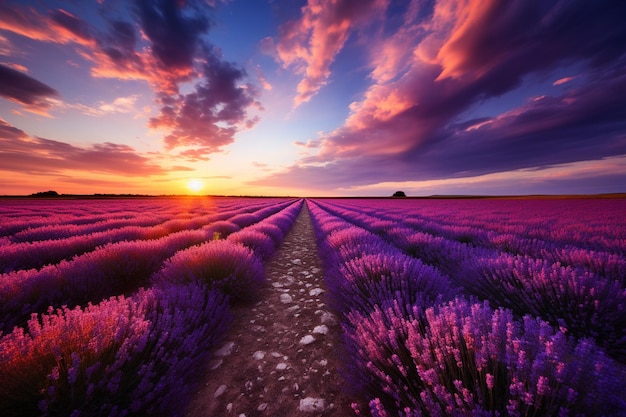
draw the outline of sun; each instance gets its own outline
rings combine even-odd
[[[187,188],[191,191],[195,193],[199,192],[204,186],[203,182],[201,180],[193,178],[194,179],[189,179],[187,182]]]

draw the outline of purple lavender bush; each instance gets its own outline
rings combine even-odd
[[[265,261],[269,259],[276,249],[276,246],[271,237],[257,230],[254,230],[247,228],[229,235],[228,240],[235,243],[239,243],[249,248],[261,259]]]
[[[433,268],[397,251],[390,251],[376,254],[369,254],[347,260],[338,266],[327,271],[326,280],[330,294],[331,304],[337,311],[344,312],[354,310],[366,312],[373,310],[375,306],[379,306],[395,301],[409,309],[416,305],[422,308],[428,307],[436,303],[452,299],[458,291],[449,279]]]
[[[240,226],[225,220],[220,220],[207,225],[203,227],[203,229],[207,235],[207,240],[213,239],[214,237],[221,238],[225,238],[232,233],[239,231],[241,229]]]
[[[243,245],[226,240],[216,240],[180,251],[166,261],[163,267],[153,278],[156,283],[188,284],[194,282],[203,282],[212,288],[217,288],[233,300],[250,301],[255,299],[265,278],[263,264],[253,251]]]
[[[351,381],[369,401],[370,413],[374,416],[488,416],[496,415],[505,416],[586,416],[593,415],[624,416],[626,392],[623,382],[626,377],[625,368],[612,360],[590,340],[569,338],[546,322],[529,316],[516,320],[509,309],[491,309],[487,303],[471,303],[460,298],[448,303],[426,309],[422,314],[416,306],[414,313],[406,316],[406,311],[394,305],[385,309],[376,307],[371,313],[353,312],[344,328],[349,354],[353,358]]]
[[[33,315],[26,329],[17,328],[11,333],[0,338],[0,416],[124,416],[133,415],[182,416],[186,399],[196,381],[196,371],[206,359],[212,347],[219,342],[231,319],[227,297],[202,285],[191,284],[186,286],[165,286],[157,289],[140,291],[132,297],[114,297],[99,304],[75,309],[63,308],[40,315]]]
[[[277,248],[283,241],[285,236],[285,234],[281,228],[274,224],[268,221],[264,221],[248,227],[246,230],[251,230],[260,232],[266,235],[271,238]]]
[[[606,279],[586,271],[527,257],[503,255],[494,258],[487,258],[472,260],[474,266],[466,268],[475,272],[468,275],[464,285],[469,292],[503,307],[510,308],[519,315],[530,314],[541,318],[577,337],[591,337],[614,357],[626,364],[626,290],[620,282]]]

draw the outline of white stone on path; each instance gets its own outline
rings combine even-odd
[[[276,370],[284,370],[286,369],[288,365],[287,364],[283,362],[284,363],[280,363],[276,366]]]
[[[224,343],[221,348],[216,351],[215,354],[217,356],[225,356],[230,355],[232,351],[235,344],[234,342],[230,341],[225,343]]]
[[[327,326],[325,325],[318,325],[320,326],[316,326],[313,331],[314,334],[327,334],[329,330]]]
[[[225,385],[220,385],[217,389],[214,394],[214,398],[216,398],[220,396],[227,390],[227,386]]]
[[[280,301],[283,303],[291,303],[293,299],[292,299],[291,295],[284,293],[280,295]]]
[[[300,400],[299,410],[303,412],[313,412],[324,411],[326,407],[325,400],[321,398],[306,397],[306,398]]]
[[[307,345],[312,343],[316,340],[313,336],[309,335],[305,335],[307,336],[302,337],[299,343],[303,345]]]
[[[265,353],[262,351],[257,351],[253,354],[253,358],[257,360],[261,360],[265,357]]]
[[[333,314],[329,312],[323,312],[321,315],[321,322],[325,324],[334,325],[338,322],[337,321],[334,315],[335,314]]]
[[[323,289],[319,288],[314,288],[309,291],[309,295],[312,296],[317,296],[323,293],[324,291]]]
[[[301,265],[302,263],[301,259],[294,259],[290,261],[295,265]]]

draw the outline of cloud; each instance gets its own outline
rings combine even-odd
[[[297,94],[294,100],[295,107],[309,101],[326,83],[330,75],[330,66],[346,42],[352,30],[364,24],[371,24],[372,20],[383,13],[389,4],[389,0],[338,0],[330,3],[317,0],[309,0],[306,6],[302,7],[302,15],[300,19],[290,21],[282,25],[279,29],[278,41],[276,45],[276,51],[278,58],[284,67],[295,67],[297,72],[304,75],[297,87]],[[270,51],[271,43],[265,39],[261,45]]]
[[[474,0],[463,2],[441,0],[430,3],[414,1],[404,9],[400,26],[373,34],[368,45],[380,45],[391,48],[371,55],[371,83],[360,99],[350,105],[351,112],[342,126],[318,139],[319,150],[316,155],[305,157],[281,173],[274,173],[252,184],[333,190],[388,181],[419,181],[450,178],[461,178],[520,169],[549,167],[558,164],[597,159],[626,154],[626,99],[617,92],[626,90],[626,80],[623,75],[626,67],[626,28],[617,17],[626,7],[617,1],[606,7],[583,1],[560,2],[518,1],[501,2]],[[576,86],[560,83],[567,91],[557,96],[553,89],[538,97],[527,96],[528,103],[486,118],[480,112],[480,106],[509,92],[525,93],[520,88],[529,76],[555,73],[571,67],[578,72]],[[287,37],[296,46],[304,44],[300,38]],[[296,47],[291,56],[307,55]],[[289,29],[294,35],[303,32]],[[478,110],[479,117],[469,116]]]
[[[164,139],[167,149],[187,146],[197,147],[205,154],[216,152],[222,147],[234,142],[234,134],[248,122],[246,109],[256,103],[255,97],[259,95],[255,87],[249,84],[238,84],[246,75],[245,71],[234,64],[220,60],[217,50],[211,49],[204,52],[205,62],[202,67],[202,81],[196,85],[193,91],[185,95],[172,96],[164,94],[161,98],[162,109],[160,115],[150,120],[150,128],[165,128],[171,131]],[[197,151],[193,159],[198,159]]]
[[[47,111],[50,107],[49,98],[58,97],[59,93],[51,87],[37,80],[22,72],[7,66],[0,64],[0,95],[8,99],[24,105],[27,110],[38,114],[47,115]]]
[[[556,86],[564,84],[569,82],[575,79],[577,77],[563,77],[553,82],[553,85]]]
[[[200,35],[205,34],[209,28],[209,21],[204,13],[196,13],[184,14],[179,0],[163,0],[156,2],[148,2],[141,0],[136,0],[134,4],[142,30],[151,42],[151,49],[153,54],[164,67],[171,68],[191,68],[197,49],[200,45]],[[187,8],[196,9],[195,1],[190,1]]]
[[[68,12],[61,9],[52,10],[46,15],[40,13],[32,7],[29,8],[13,5],[3,2],[0,6],[0,30],[4,30],[12,32],[34,40],[42,41],[61,44],[74,43],[85,45],[93,45],[94,40],[87,25],[77,17]]]
[[[274,88],[273,87],[269,81],[268,81],[259,65],[256,65],[254,68],[258,80],[264,90],[270,91]]]
[[[6,37],[0,34],[0,55],[9,56],[16,54],[17,54],[17,51],[14,47]]]
[[[139,177],[164,174],[170,171],[153,162],[148,158],[143,156],[127,145],[110,143],[96,144],[85,148],[54,140],[37,137],[31,137],[21,130],[0,119],[0,170],[21,173],[26,173],[42,175],[55,175],[71,171],[112,174]]]
[[[220,151],[222,147],[233,142],[235,134],[241,129],[251,128],[259,118],[247,118],[247,109],[251,106],[262,108],[255,98],[259,93],[252,84],[246,83],[247,73],[235,64],[224,61],[219,50],[206,41],[215,2],[166,0],[151,2],[140,0],[127,0],[129,20],[120,20],[119,13],[107,12],[107,6],[103,4],[100,10],[105,25],[96,26],[62,9],[55,9],[43,14],[32,8],[0,5],[0,28],[35,40],[74,45],[78,54],[92,63],[91,75],[95,77],[129,80],[142,80],[148,82],[154,91],[161,113],[150,121],[150,127],[165,130],[163,142],[168,151],[180,147],[196,147],[192,154],[186,150],[182,155],[193,155],[192,159],[206,160],[206,155]],[[92,114],[97,115],[130,109],[132,103],[103,103],[97,108],[82,108]],[[181,94],[179,87],[184,83],[192,85],[192,93]],[[259,78],[265,87],[270,85]],[[66,107],[78,106],[67,103]]]

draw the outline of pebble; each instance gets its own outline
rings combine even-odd
[[[276,366],[276,370],[284,370],[286,369],[288,365],[286,363],[282,362],[277,365]]]
[[[326,407],[325,400],[321,398],[306,397],[306,398],[300,400],[299,410],[303,412],[313,412],[324,411]]]
[[[327,334],[329,330],[327,326],[325,325],[318,325],[320,326],[316,326],[313,330],[313,333],[318,334]]]
[[[264,359],[265,355],[266,354],[262,351],[257,351],[253,354],[253,358],[257,360],[261,360]]]
[[[292,299],[291,295],[284,293],[280,295],[280,301],[283,303],[291,303],[293,299]]]
[[[227,386],[225,385],[220,385],[217,389],[214,394],[214,398],[216,398],[220,396],[227,390]]]
[[[214,370],[220,367],[223,362],[223,360],[221,359],[215,359],[210,362],[210,369],[213,370]]]
[[[337,320],[333,313],[325,312],[321,314],[321,322],[324,324],[333,325],[337,324]]]
[[[323,289],[319,288],[314,288],[309,291],[309,295],[312,296],[317,296],[323,293],[324,291]]]
[[[234,347],[235,343],[231,341],[227,342],[225,342],[220,349],[218,349],[215,353],[216,356],[226,356],[231,354]]]
[[[309,335],[305,335],[307,336],[302,337],[299,343],[303,345],[307,345],[312,343],[316,340],[313,336]]]

